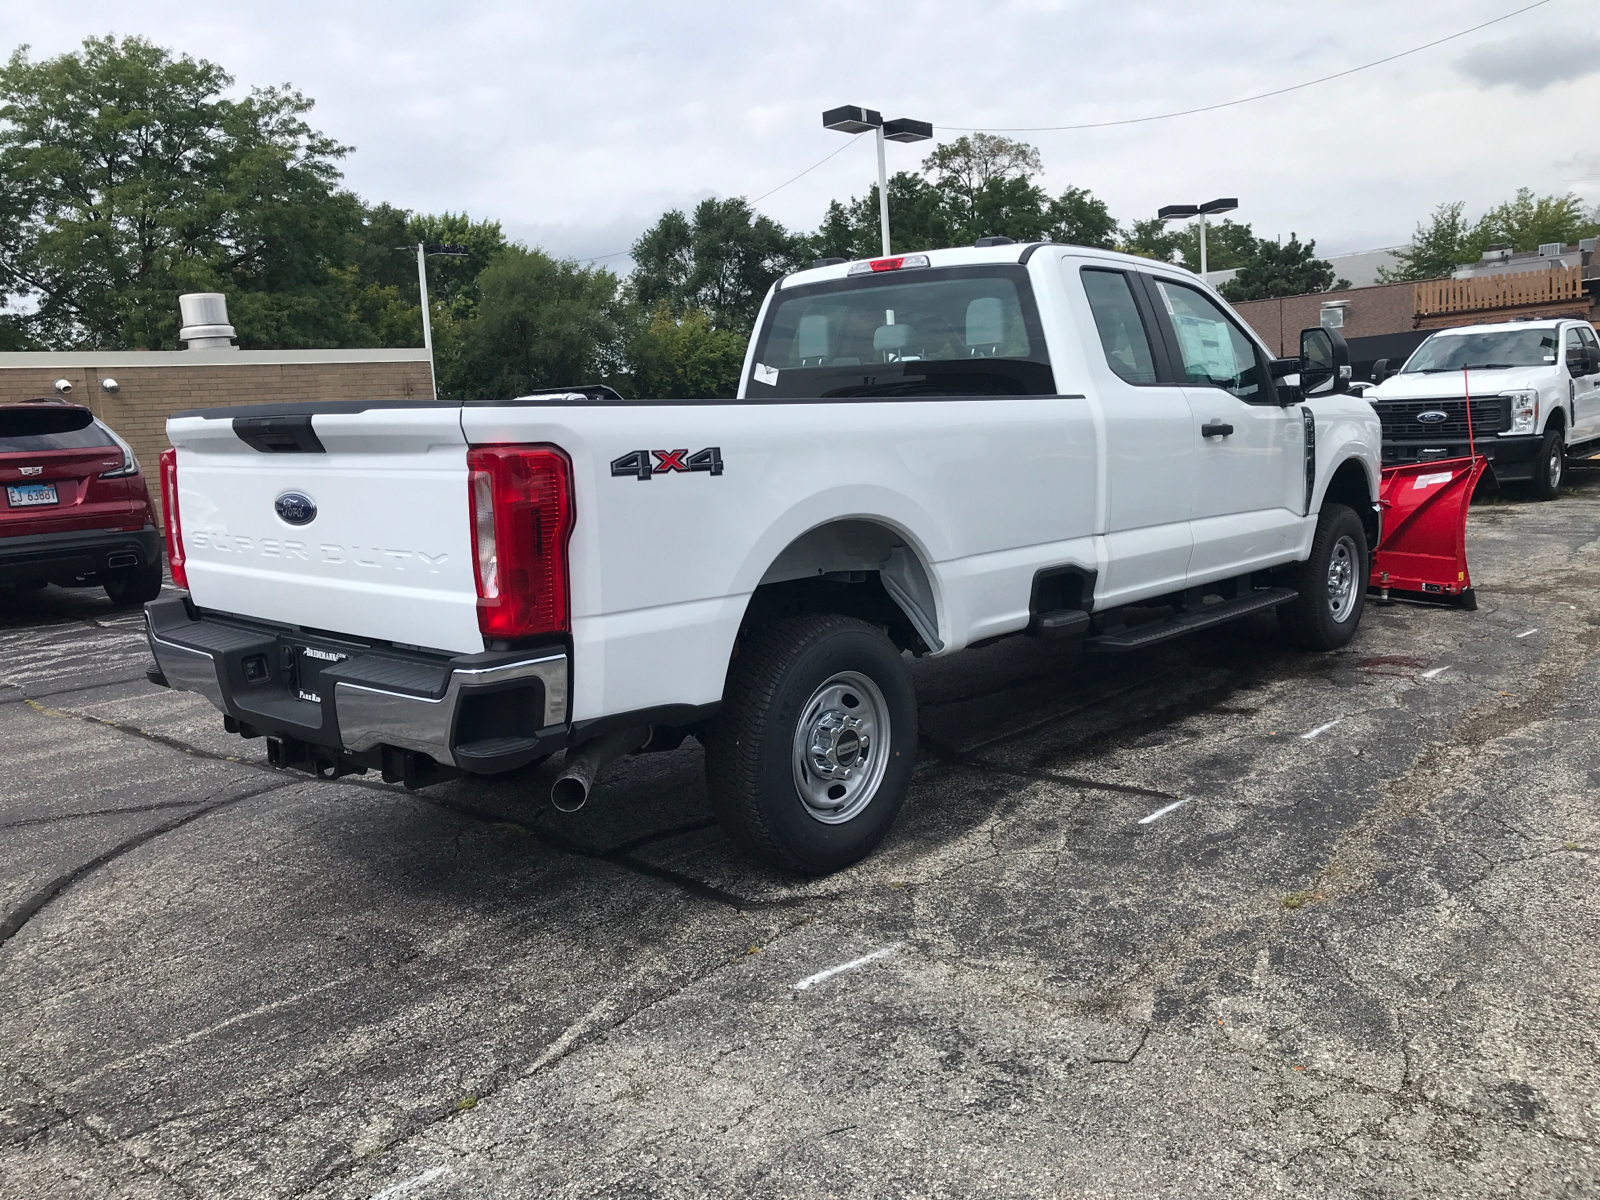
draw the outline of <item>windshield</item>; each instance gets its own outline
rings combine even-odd
[[[1552,328],[1513,328],[1499,330],[1459,334],[1442,332],[1433,335],[1420,345],[1402,369],[1402,373],[1424,373],[1505,367],[1533,367],[1551,365],[1557,361],[1557,330]]]
[[[1024,267],[942,269],[856,277],[779,292],[759,333],[748,394],[752,398],[943,394],[1053,394],[1054,383]]]

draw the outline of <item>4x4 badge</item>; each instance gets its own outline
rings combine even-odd
[[[705,472],[718,477],[723,473],[723,463],[719,447],[708,447],[690,455],[687,449],[665,450],[635,450],[622,455],[611,461],[611,473],[613,477],[634,477],[641,481],[647,481],[656,475],[678,472]]]

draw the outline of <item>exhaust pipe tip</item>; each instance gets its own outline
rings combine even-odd
[[[586,803],[590,789],[589,784],[579,778],[562,774],[551,787],[551,799],[553,806],[559,811],[570,814],[579,811]]]
[[[564,813],[575,813],[584,806],[602,770],[613,761],[641,747],[650,739],[650,727],[638,727],[591,739],[575,750],[569,750],[565,766],[550,788],[553,807]]]

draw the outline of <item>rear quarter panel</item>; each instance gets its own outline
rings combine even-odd
[[[576,522],[571,548],[575,720],[669,704],[706,704],[720,699],[733,642],[750,594],[782,550],[806,531],[834,520],[864,517],[896,530],[929,571],[946,650],[1026,625],[1033,573],[1042,566],[1071,561],[1093,568],[1096,455],[1093,423],[1086,400],[1050,397],[748,404],[735,402],[469,407],[461,415],[468,442],[552,443],[566,450],[574,464]],[[698,450],[720,448],[723,474],[666,472],[647,479],[610,473],[613,460],[635,451]]]

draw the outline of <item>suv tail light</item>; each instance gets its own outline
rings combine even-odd
[[[469,493],[480,631],[486,638],[507,639],[570,631],[568,544],[573,525],[571,462],[563,452],[552,446],[477,446],[468,449]]]
[[[165,542],[173,581],[176,587],[188,589],[179,508],[176,459],[176,450],[168,448],[160,454],[160,478]]]

